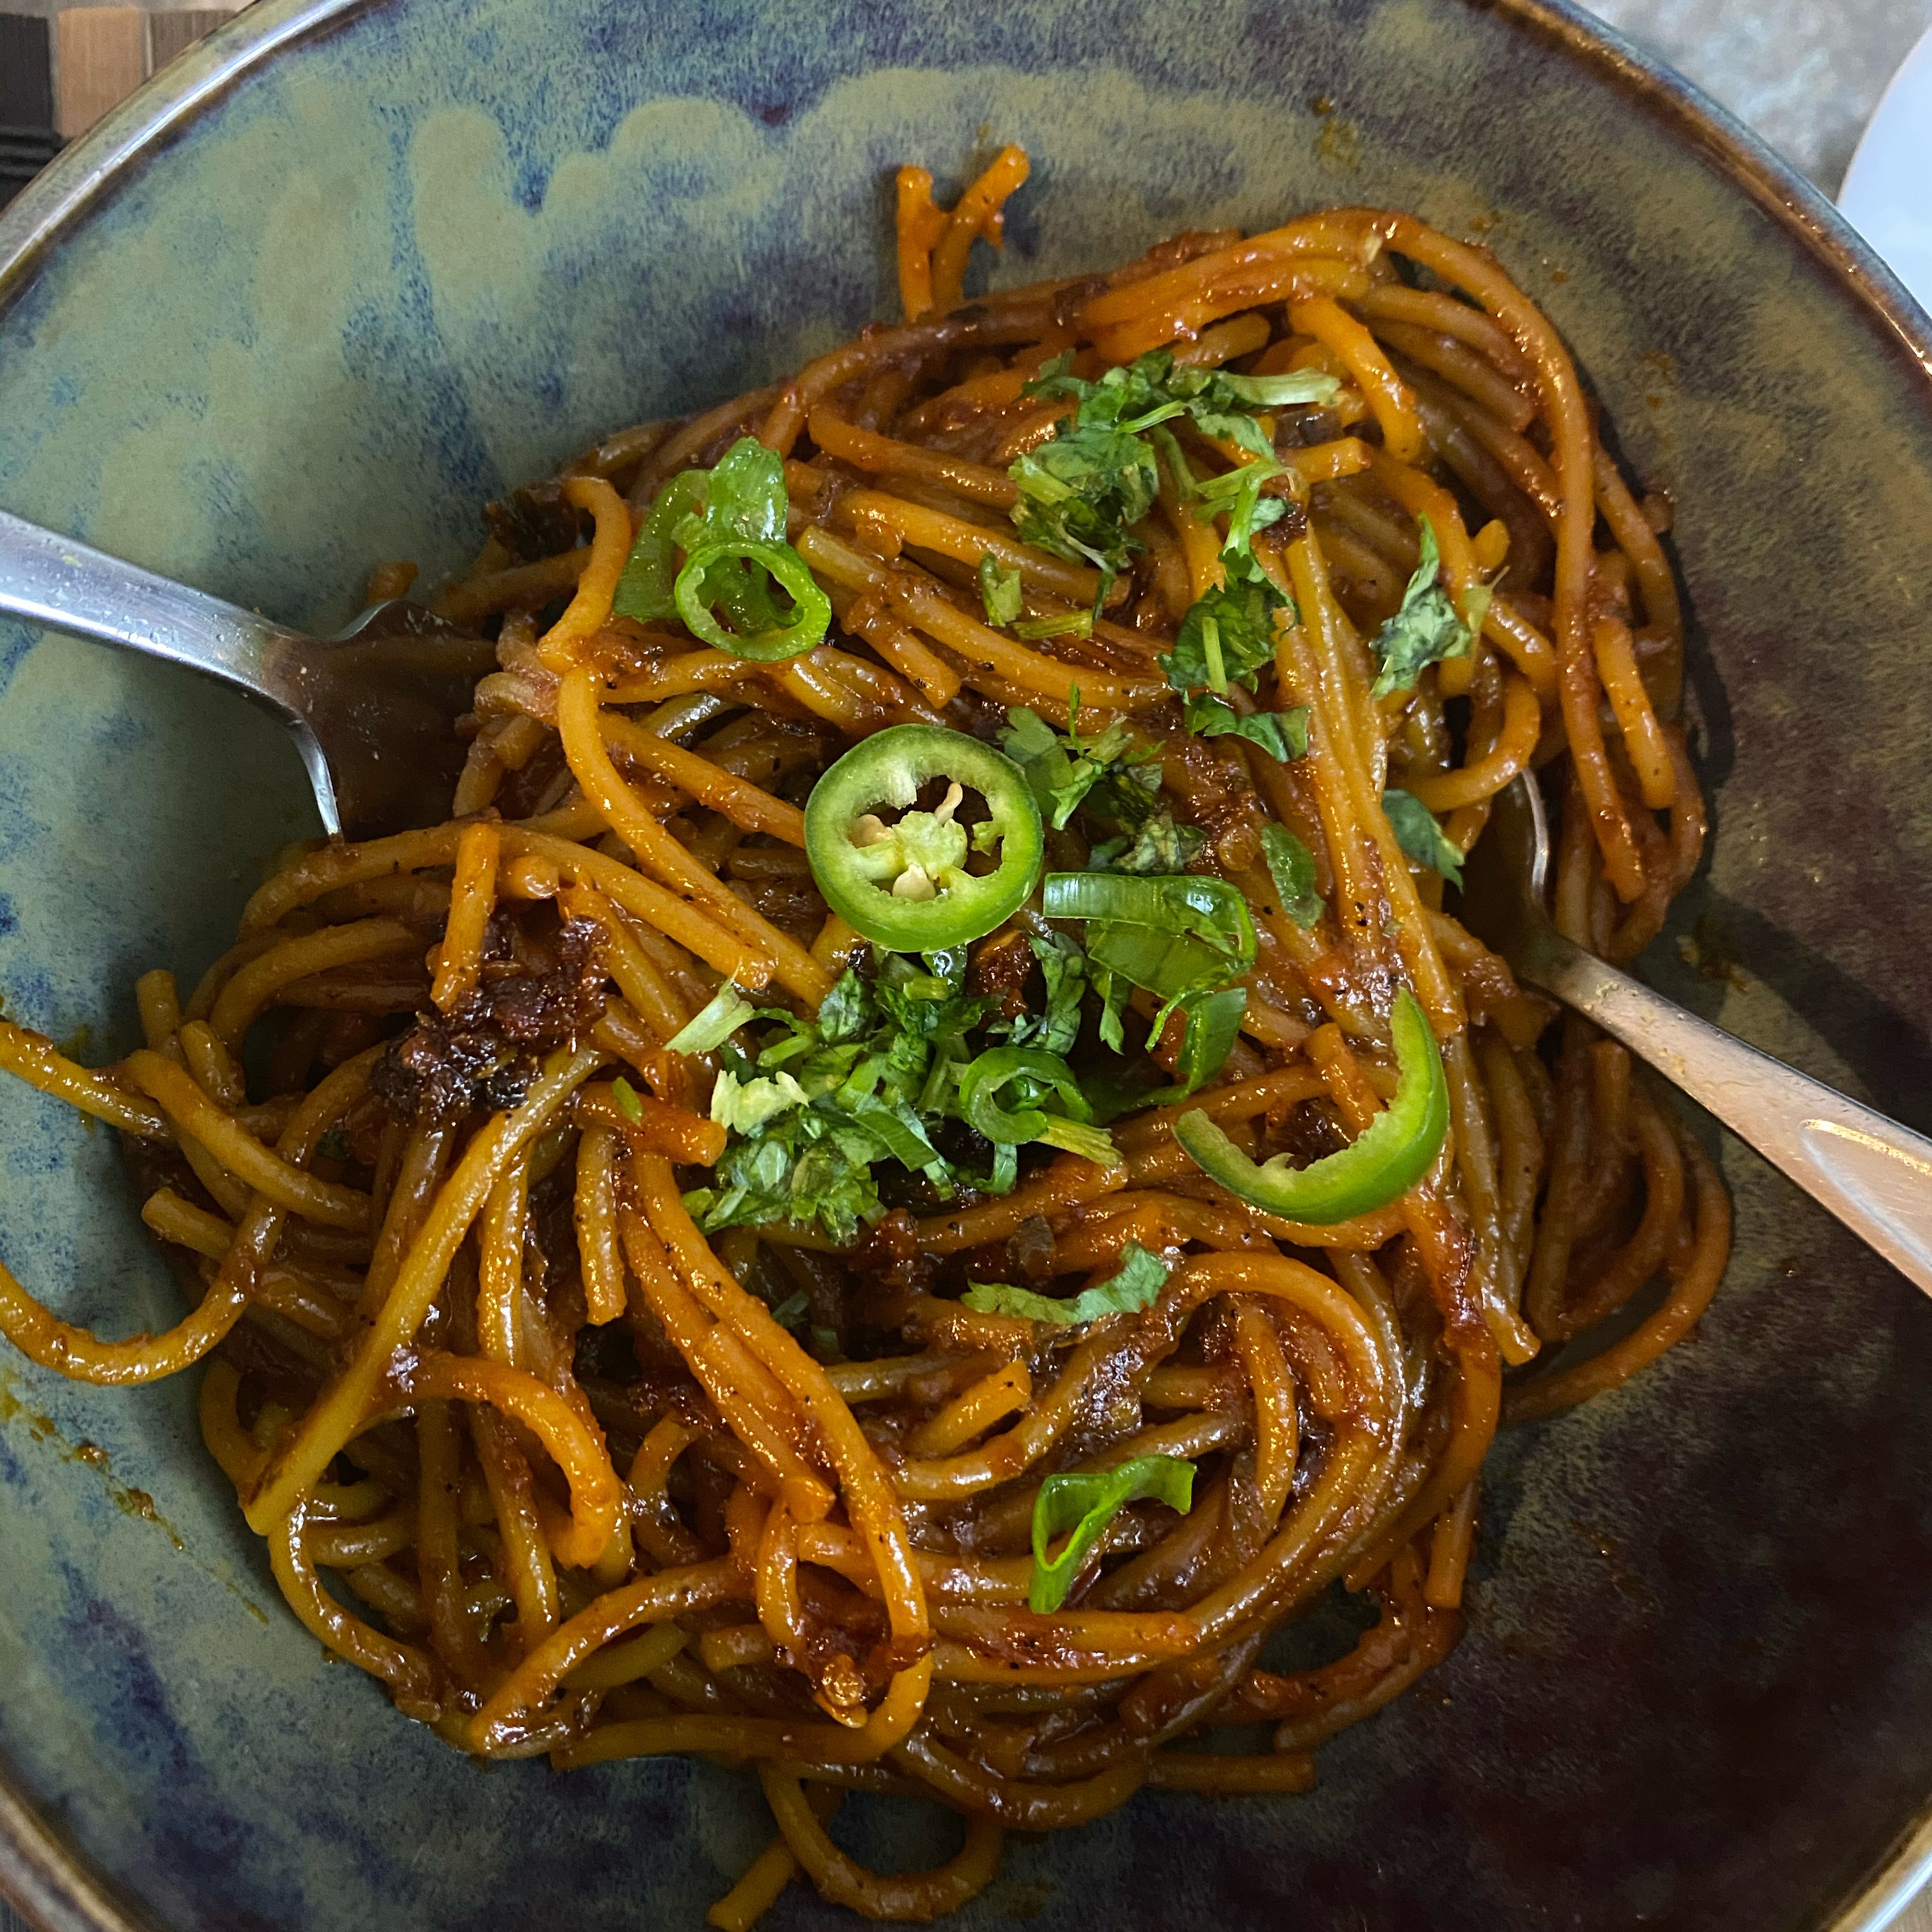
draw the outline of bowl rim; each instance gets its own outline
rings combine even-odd
[[[1654,115],[1696,157],[1725,176],[1846,289],[1883,330],[1892,350],[1932,380],[1932,318],[1821,191],[1744,124],[1690,80],[1570,0],[1463,0],[1558,51],[1592,76]],[[66,235],[144,162],[283,50],[336,30],[390,0],[257,0],[164,68],[64,151],[0,213],[0,316],[10,308]],[[123,1896],[38,1812],[12,1768],[0,1757],[0,1894],[38,1932],[156,1932],[152,1916]],[[1922,1807],[1821,1932],[1882,1932],[1932,1876],[1932,1792]]]

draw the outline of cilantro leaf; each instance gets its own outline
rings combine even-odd
[[[1462,853],[1445,834],[1435,816],[1421,801],[1406,791],[1390,788],[1382,794],[1382,807],[1401,848],[1412,859],[1438,872],[1452,885],[1461,886]]]
[[[1168,809],[1162,807],[1148,816],[1132,836],[1106,842],[1092,848],[1090,858],[1096,870],[1132,875],[1175,874],[1184,873],[1205,844],[1205,835],[1194,827],[1179,825]]]
[[[1009,712],[1009,722],[999,736],[1001,748],[1022,768],[1043,813],[1055,829],[1064,829],[1078,807],[1102,778],[1130,759],[1137,764],[1154,755],[1151,749],[1136,753],[1132,732],[1124,723],[1118,722],[1092,738],[1083,738],[1074,730],[1063,736],[1029,708],[1017,707]]]
[[[1204,520],[1225,512],[1228,518],[1228,528],[1223,546],[1223,556],[1246,559],[1251,554],[1252,538],[1257,531],[1275,524],[1287,514],[1287,503],[1279,496],[1263,497],[1260,493],[1264,483],[1285,472],[1285,466],[1273,460],[1271,454],[1202,482],[1197,488],[1196,515]],[[1229,420],[1253,427],[1250,418],[1240,418]]]
[[[963,948],[956,974],[948,970],[922,971],[904,956],[886,955],[872,992],[878,1006],[907,1034],[924,1042],[956,1040],[984,1018],[990,1006],[989,1000],[963,996]],[[945,956],[935,955],[928,956],[926,964],[947,969],[956,964]]]
[[[1191,692],[1184,700],[1184,719],[1189,732],[1201,736],[1238,735],[1253,742],[1277,760],[1285,762],[1305,756],[1307,748],[1307,709],[1300,706],[1286,712],[1262,711],[1246,716],[1237,712],[1228,701],[1210,692]]]
[[[1009,1036],[1016,1045],[1036,1046],[1048,1052],[1064,1055],[1076,1042],[1080,1030],[1082,1000],[1088,977],[1086,957],[1078,946],[1064,935],[1050,929],[1046,934],[1029,933],[1029,943],[1046,982],[1046,1006],[1042,1014],[1025,1014],[1013,1022]]]
[[[1224,694],[1232,681],[1253,690],[1260,670],[1274,656],[1274,612],[1284,602],[1270,583],[1243,578],[1212,590],[1190,608],[1179,628],[1173,650],[1158,659],[1172,688],[1184,693],[1205,688]]]
[[[1339,379],[1318,370],[1297,370],[1264,376],[1240,376],[1221,370],[1177,366],[1172,352],[1164,349],[1148,352],[1129,366],[1111,368],[1096,382],[1087,382],[1070,374],[1071,352],[1055,358],[1025,389],[1026,394],[1070,396],[1078,404],[1077,420],[1082,425],[1102,423],[1140,433],[1186,412],[1210,435],[1230,433],[1208,425],[1220,418],[1240,416],[1252,429],[1252,412],[1284,406],[1329,404],[1336,400],[1342,386]]]
[[[1380,668],[1371,693],[1378,700],[1394,691],[1412,688],[1422,670],[1432,663],[1468,654],[1474,634],[1460,615],[1447,589],[1442,585],[1438,545],[1431,522],[1425,514],[1418,518],[1420,545],[1419,563],[1406,590],[1400,609],[1381,626],[1372,644]]]
[[[1002,566],[993,551],[982,553],[978,566],[977,580],[988,623],[998,628],[1011,625],[1019,617],[1022,608],[1022,584],[1019,571]]]
[[[1270,410],[1286,406],[1328,406],[1335,402],[1342,388],[1340,380],[1319,369],[1306,369],[1267,376],[1246,376],[1216,370],[1218,384],[1237,400],[1256,408]]]
[[[626,1078],[620,1076],[611,1082],[612,1097],[619,1112],[634,1125],[640,1123],[643,1118],[642,1103],[634,1089]]]
[[[1115,762],[1094,786],[1084,802],[1088,813],[1130,832],[1136,830],[1158,808],[1162,775],[1157,754],[1150,754],[1146,762]]]
[[[1130,1240],[1122,1246],[1120,1269],[1113,1277],[1070,1298],[1054,1298],[1004,1284],[971,1283],[962,1300],[966,1306],[980,1312],[1011,1316],[1055,1325],[1082,1324],[1120,1314],[1139,1312],[1157,1299],[1168,1276],[1168,1267],[1158,1256]]]
[[[874,1018],[872,1000],[864,982],[856,972],[848,968],[821,1002],[816,1021],[819,1037],[827,1045],[842,1044],[860,1036]]]
[[[1067,351],[1044,367],[1040,375],[1024,386],[1023,394],[1069,397],[1076,401],[1076,426],[1079,428],[1108,427],[1135,435],[1184,412],[1186,403],[1170,393],[1167,386],[1174,362],[1170,351],[1156,350],[1142,356],[1132,364],[1108,368],[1097,381],[1089,382],[1071,374],[1072,354]]]
[[[1161,349],[1088,381],[1071,374],[1071,353],[1057,358],[1025,387],[1025,394],[1071,398],[1076,404],[1072,423],[1062,422],[1052,440],[1018,459],[1008,472],[1021,491],[1010,514],[1024,538],[1072,562],[1090,563],[1102,573],[1101,590],[1093,610],[1097,616],[1114,578],[1139,547],[1127,532],[1156,501],[1160,478],[1153,450],[1142,437],[1155,430],[1184,489],[1199,499],[1196,513],[1207,518],[1226,512],[1230,520],[1227,548],[1245,553],[1254,532],[1286,514],[1286,505],[1258,494],[1263,484],[1284,471],[1253,412],[1280,404],[1333,400],[1340,386],[1335,379],[1316,370],[1258,379],[1175,365],[1172,352]],[[1205,435],[1234,442],[1255,460],[1222,477],[1196,480],[1165,424],[1185,414]]]
[[[1261,837],[1265,860],[1285,914],[1304,930],[1312,929],[1319,921],[1325,908],[1317,886],[1315,862],[1311,851],[1294,833],[1279,824],[1270,824],[1262,829]]]
[[[1008,470],[1020,494],[1010,514],[1022,539],[1067,561],[1093,566],[1101,574],[1094,611],[1102,608],[1115,578],[1141,546],[1127,533],[1151,508],[1158,496],[1159,475],[1152,452],[1136,435],[1097,422],[1068,431],[1064,425],[1054,439],[1016,458]]]
[[[1250,415],[1197,406],[1190,413],[1204,436],[1232,441],[1257,460],[1256,464],[1244,466],[1235,475],[1245,475],[1250,469],[1261,469],[1265,476],[1282,473],[1283,466],[1274,460],[1274,452],[1260,424]]]
[[[1024,706],[1009,709],[1006,724],[1000,730],[999,743],[1009,756],[1023,767],[1060,748],[1061,736],[1035,711]]]

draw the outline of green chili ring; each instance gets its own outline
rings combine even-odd
[[[1258,1166],[1202,1111],[1183,1114],[1174,1126],[1175,1138],[1198,1167],[1244,1202],[1273,1215],[1313,1226],[1330,1225],[1373,1211],[1399,1198],[1427,1174],[1448,1136],[1449,1099],[1440,1053],[1426,1015],[1413,992],[1405,986],[1398,994],[1390,1022],[1399,1071],[1397,1091],[1389,1105],[1349,1147],[1297,1169],[1282,1154]]]
[[[799,655],[823,640],[831,620],[831,604],[803,560],[789,545],[733,538],[704,542],[688,554],[675,580],[674,597],[678,614],[694,636],[721,651],[754,662],[776,662]],[[769,572],[791,598],[796,609],[793,622],[781,629],[750,636],[741,635],[718,622],[705,598],[705,576],[713,566],[730,559],[756,565]]]
[[[613,602],[613,612],[644,622],[668,619],[676,614],[674,590],[677,548],[670,533],[677,523],[704,506],[710,472],[694,468],[678,473],[662,488],[644,520],[620,579]]]
[[[909,953],[932,952],[977,939],[1004,923],[1030,896],[1041,868],[1045,842],[1040,809],[1023,772],[1004,754],[960,732],[934,726],[906,724],[878,733],[847,752],[817,782],[806,804],[806,848],[815,880],[828,905],[859,933],[891,950]],[[884,806],[904,811],[914,806],[921,787],[936,778],[953,780],[981,794],[989,811],[988,827],[998,842],[998,868],[982,878],[952,869],[929,898],[897,896],[871,873],[854,838],[862,818]]]
[[[1034,1566],[1029,1588],[1028,1607],[1037,1614],[1061,1608],[1089,1552],[1120,1510],[1134,1500],[1157,1500],[1185,1516],[1192,1510],[1195,1465],[1167,1454],[1138,1457],[1102,1474],[1066,1473],[1048,1476],[1036,1493],[1030,1531]],[[1070,1532],[1058,1556],[1048,1555],[1052,1537]]]

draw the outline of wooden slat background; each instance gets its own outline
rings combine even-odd
[[[55,43],[56,131],[69,141],[84,132],[137,88],[148,74],[147,13],[140,7],[125,5],[70,9],[57,16]]]
[[[154,8],[125,4],[91,4],[52,10],[29,0],[14,0],[22,10],[0,13],[0,203],[16,191],[62,143],[82,134],[158,70],[231,16],[232,8]]]

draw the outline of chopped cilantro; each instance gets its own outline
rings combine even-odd
[[[842,974],[820,1004],[816,1022],[819,1038],[826,1045],[839,1045],[856,1038],[866,1030],[873,1018],[873,1004],[864,982],[856,974],[848,970]]]
[[[934,1150],[916,1106],[937,1052],[982,1016],[985,1003],[960,996],[963,969],[944,956],[933,956],[943,971],[921,971],[920,963],[891,958],[872,989],[849,969],[827,995],[814,1022],[776,1010],[754,1016],[777,1024],[753,1056],[730,1046],[713,1094],[712,1114],[731,1134],[710,1186],[686,1198],[705,1232],[787,1220],[817,1226],[842,1246],[883,1213],[872,1164],[892,1159],[926,1174],[944,1192],[951,1191],[950,1166]]]
[[[1322,916],[1324,904],[1317,887],[1314,858],[1306,846],[1292,832],[1279,824],[1271,824],[1263,828],[1261,836],[1266,862],[1286,915],[1305,930],[1314,928]]]
[[[1139,547],[1129,532],[1152,507],[1158,495],[1159,471],[1145,433],[1180,416],[1188,415],[1205,435],[1233,440],[1257,460],[1231,480],[1191,487],[1226,492],[1205,513],[1226,509],[1246,536],[1282,513],[1282,506],[1258,507],[1259,485],[1280,469],[1253,412],[1282,404],[1332,400],[1340,386],[1334,378],[1312,370],[1263,378],[1230,376],[1219,371],[1176,367],[1170,351],[1156,350],[1091,382],[1072,375],[1070,353],[1054,359],[1026,387],[1028,394],[1072,398],[1076,405],[1071,424],[1062,422],[1054,439],[1018,458],[1009,471],[1021,493],[1011,514],[1022,537],[1058,556],[1094,566],[1102,578],[1093,613],[1097,616],[1114,578]]]
[[[728,1143],[709,1184],[686,1197],[704,1232],[784,1220],[817,1227],[843,1247],[884,1214],[874,1166],[896,1161],[950,1198],[963,1184],[986,1192],[1009,1192],[1018,1180],[1017,1147],[1036,1139],[1099,1158],[1118,1159],[1104,1133],[1086,1124],[1083,1100],[1059,1055],[1078,1036],[1085,959],[1072,942],[1054,934],[1032,939],[1047,982],[1046,1012],[988,1026],[994,1003],[964,991],[970,957],[964,946],[916,957],[880,953],[870,984],[849,969],[826,997],[814,1020],[772,1009],[749,1016],[766,1024],[754,1052],[725,1040],[711,1116],[728,1130]],[[966,1120],[994,1142],[989,1174],[970,1174],[942,1151],[935,1132],[945,1120]],[[987,1106],[988,1075],[1017,1052],[1020,1064],[1000,1085],[1046,1069],[1052,1078],[1016,1088],[1018,1113]],[[1022,1046],[982,1050],[968,1036],[1005,1030]],[[1040,1105],[1051,1092],[1064,1112],[1047,1114]]]
[[[1224,694],[1232,682],[1252,690],[1260,670],[1273,662],[1275,650],[1274,613],[1286,602],[1269,580],[1245,578],[1210,590],[1190,608],[1179,628],[1173,650],[1158,659],[1172,688],[1184,692],[1204,688]]]
[[[1088,382],[1070,374],[1071,354],[1056,358],[1028,386],[1027,394],[1071,397],[1078,405],[1078,421],[1082,426],[1102,424],[1138,434],[1184,413],[1190,416],[1207,435],[1242,439],[1261,434],[1253,412],[1277,407],[1330,404],[1341,392],[1338,379],[1312,369],[1265,376],[1244,376],[1220,370],[1176,365],[1172,351],[1158,349],[1143,355],[1132,364],[1108,368],[1097,381]]]
[[[1382,807],[1402,851],[1418,862],[1436,870],[1452,884],[1460,887],[1462,854],[1446,835],[1435,816],[1421,801],[1406,791],[1390,788],[1382,794]]]
[[[1019,571],[1004,566],[990,550],[982,554],[978,567],[978,584],[988,622],[998,628],[1011,625],[1019,617],[1022,608],[1022,585]]]
[[[1228,700],[1208,692],[1187,693],[1184,700],[1184,720],[1189,731],[1201,736],[1236,735],[1251,741],[1276,760],[1284,762],[1305,756],[1307,748],[1307,710],[1299,706],[1285,712],[1259,711],[1246,716],[1237,712]]]
[[[613,1100],[619,1112],[626,1120],[635,1125],[643,1120],[643,1108],[640,1097],[626,1078],[620,1076],[611,1082]]]
[[[1070,1298],[1054,1298],[1004,1284],[971,1283],[962,1299],[965,1306],[979,1312],[1010,1316],[1056,1325],[1083,1324],[1144,1309],[1157,1299],[1168,1276],[1168,1266],[1158,1256],[1130,1240],[1122,1247],[1120,1269],[1113,1277]]]
[[[1080,1030],[1082,999],[1088,980],[1085,954],[1072,940],[1051,928],[1044,934],[1029,933],[1029,944],[1045,977],[1046,1000],[1044,1013],[1024,1015],[1012,1023],[1009,1036],[1015,1045],[1037,1046],[1049,1052],[1064,1055],[1076,1042]]]
[[[1152,747],[1136,750],[1132,732],[1124,723],[1117,722],[1089,739],[1078,734],[1077,697],[1066,735],[1060,734],[1028,707],[1012,709],[1000,739],[1001,748],[1022,766],[1044,814],[1055,829],[1064,829],[1074,812],[1103,779],[1136,770],[1158,755]]]
[[[1372,643],[1380,668],[1371,693],[1377,700],[1395,691],[1412,688],[1424,668],[1442,660],[1466,655],[1473,645],[1474,632],[1463,620],[1442,582],[1438,542],[1430,518],[1419,515],[1420,559],[1396,613],[1384,622]],[[1481,610],[1474,613],[1478,623],[1490,602],[1489,586],[1482,586]]]
[[[1262,497],[1262,486],[1268,482],[1286,472],[1286,466],[1274,460],[1271,453],[1254,455],[1254,459],[1220,475],[1194,482],[1191,490],[1197,518],[1204,521],[1225,513],[1229,519],[1222,555],[1230,560],[1250,557],[1253,534],[1280,520],[1287,512],[1287,505],[1280,496]]]
[[[1184,618],[1172,651],[1159,659],[1171,687],[1184,695],[1184,719],[1189,730],[1203,737],[1230,734],[1244,736],[1280,761],[1306,754],[1307,714],[1304,708],[1241,715],[1225,695],[1234,684],[1254,691],[1262,669],[1274,660],[1275,614],[1288,604],[1277,588],[1259,570],[1237,572],[1237,559],[1228,550],[1222,554],[1229,580],[1197,601]]]
[[[1096,615],[1119,572],[1126,568],[1139,546],[1127,533],[1151,508],[1158,496],[1159,478],[1153,452],[1136,435],[1098,424],[1060,430],[1054,439],[1018,458],[1009,470],[1020,492],[1010,514],[1022,539],[1067,561],[1090,565],[1100,573],[1094,610]]]
[[[1206,836],[1194,827],[1178,824],[1168,809],[1164,807],[1155,810],[1133,832],[1093,847],[1090,856],[1095,870],[1134,875],[1175,874],[1184,873],[1204,845]]]

